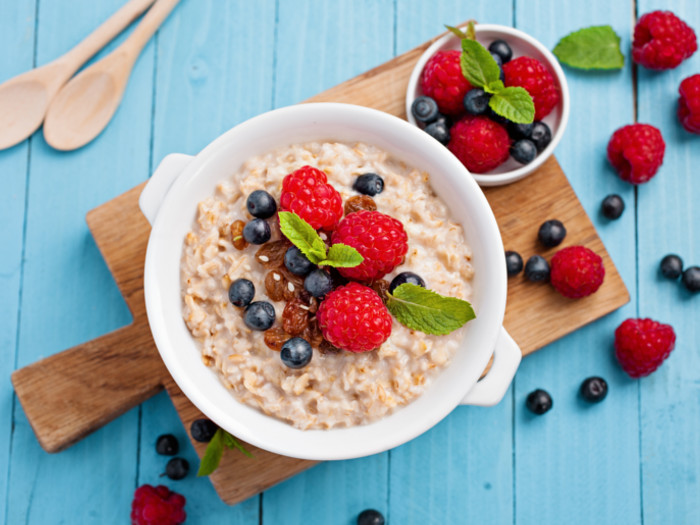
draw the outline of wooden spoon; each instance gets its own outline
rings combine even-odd
[[[153,6],[132,33],[116,50],[79,73],[62,88],[49,107],[44,124],[44,136],[48,144],[59,150],[72,150],[82,147],[100,134],[112,118],[120,103],[134,64],[143,48],[180,0],[157,0]]]
[[[149,7],[153,4],[154,0],[131,0],[120,9],[75,47],[65,54],[50,63],[17,76],[0,85],[0,150],[14,146],[32,134],[41,124],[51,101],[59,90],[87,60],[121,32]]]

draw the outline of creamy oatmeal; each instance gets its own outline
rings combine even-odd
[[[219,185],[213,196],[199,203],[196,219],[184,242],[181,269],[184,320],[201,348],[204,363],[216,371],[224,384],[238,400],[302,429],[325,429],[363,424],[376,420],[418,397],[450,360],[464,334],[464,327],[444,336],[434,336],[410,330],[394,319],[390,338],[378,349],[364,354],[341,351],[330,352],[314,347],[312,361],[302,369],[290,369],[281,362],[279,352],[265,345],[265,332],[253,331],[244,324],[241,310],[229,303],[228,290],[231,282],[239,278],[249,279],[256,285],[255,301],[270,301],[276,310],[275,330],[280,330],[286,300],[272,301],[266,289],[265,278],[285,284],[288,299],[301,291],[300,283],[269,267],[269,261],[255,257],[260,246],[250,245],[240,251],[233,246],[231,224],[238,220],[247,221],[251,218],[246,209],[246,197],[256,189],[265,189],[279,202],[282,180],[287,174],[305,165],[317,167],[327,174],[329,183],[346,199],[357,194],[351,187],[358,174],[373,172],[384,178],[384,191],[374,197],[378,210],[401,221],[408,236],[408,251],[405,262],[384,278],[389,281],[401,271],[413,271],[425,279],[427,287],[441,294],[471,300],[473,269],[470,263],[471,252],[464,239],[462,227],[450,219],[447,208],[430,188],[427,174],[410,168],[372,145],[312,142],[283,148],[251,159],[226,181]],[[272,241],[282,238],[277,228],[273,227]]]

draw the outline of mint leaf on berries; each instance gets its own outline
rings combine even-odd
[[[553,50],[559,61],[573,68],[586,69],[600,69],[605,70],[622,68],[624,64],[624,56],[620,50],[620,38],[609,25],[587,27],[574,32],[562,38]]]
[[[460,61],[462,72],[465,77],[473,87],[481,88],[486,90],[490,83],[499,80],[500,72],[498,65],[485,47],[475,40],[462,39],[462,52]]]
[[[521,124],[528,124],[534,122],[535,108],[534,103],[529,93],[523,87],[505,87],[493,93],[488,106],[495,112],[513,122]]]
[[[433,335],[445,335],[459,328],[476,317],[473,309],[469,302],[457,298],[443,296],[435,292],[410,283],[404,283],[397,287],[392,294],[387,293],[387,307],[397,320],[409,328]]]
[[[345,244],[339,243],[332,245],[329,249],[326,258],[317,264],[322,265],[331,266],[336,268],[343,267],[349,268],[357,266],[363,262],[364,258],[355,248]]]
[[[230,450],[237,449],[246,456],[253,459],[253,455],[233,436],[229,433],[222,430],[223,436],[223,442]]]
[[[312,226],[305,221],[294,212],[280,211],[279,214],[280,227],[281,231],[313,264],[317,264],[326,257],[326,247],[324,242]]]
[[[219,466],[223,453],[224,447],[222,435],[223,431],[219,427],[207,446],[205,453],[200,462],[200,465],[196,476],[207,476],[214,472]]]

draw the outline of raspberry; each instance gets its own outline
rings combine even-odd
[[[632,57],[635,62],[649,69],[662,70],[675,68],[684,60],[691,56],[697,49],[696,36],[692,28],[670,11],[655,11],[643,15],[638,21],[635,27],[632,48]]]
[[[657,172],[663,161],[665,149],[665,143],[660,131],[652,125],[637,123],[620,128],[614,132],[607,146],[607,153],[609,161],[619,174],[620,178],[633,184],[639,184],[649,181]]]
[[[171,491],[166,487],[162,485],[155,487],[146,484],[136,489],[132,503],[131,520],[132,525],[177,525],[183,523],[186,518],[186,514],[184,510],[185,498],[181,495]]]
[[[364,352],[376,349],[384,343],[391,334],[392,318],[388,310],[379,296],[375,291],[368,287],[352,281],[347,285],[340,287],[329,293],[319,307],[317,314],[318,323],[324,338],[334,346],[353,352]]]
[[[700,74],[696,74],[683,80],[679,87],[680,99],[679,97],[678,118],[684,128],[690,132],[700,134]]]
[[[462,73],[460,62],[461,51],[455,50],[448,51],[439,51],[429,59],[423,70],[420,83],[423,94],[432,98],[436,101],[440,112],[447,114],[457,114],[463,111],[463,97],[472,87]]]
[[[560,93],[551,74],[542,63],[533,58],[523,56],[512,60],[503,65],[506,86],[519,86],[525,89],[532,97],[535,107],[535,121],[541,120],[550,113],[560,100]]]
[[[596,292],[603,282],[605,271],[601,257],[591,250],[583,246],[571,246],[558,251],[553,257],[551,261],[550,282],[559,293],[568,298],[581,298]]]
[[[364,260],[360,265],[350,268],[337,268],[341,275],[348,279],[363,281],[370,281],[382,278],[386,274],[390,272],[401,263],[408,249],[406,233],[401,222],[389,216],[377,211],[358,210],[346,216],[339,224],[332,236],[332,244],[341,243],[354,247],[363,256]]]
[[[451,138],[446,147],[463,163],[468,170],[474,173],[485,173],[497,167],[507,160],[509,156],[510,140],[506,128],[484,116],[466,116],[457,122],[450,130]]]
[[[280,208],[284,211],[291,211],[297,214],[315,229],[333,230],[343,215],[342,197],[327,181],[326,175],[323,171],[307,165],[285,176],[283,180],[280,202]]]
[[[636,378],[646,376],[654,372],[669,355],[674,348],[676,336],[673,329],[670,325],[662,324],[650,319],[627,319],[615,330],[615,354],[621,366],[631,377]]]

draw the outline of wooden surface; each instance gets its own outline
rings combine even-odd
[[[694,523],[700,489],[700,379],[697,347],[700,301],[658,277],[657,263],[666,252],[677,252],[690,264],[700,264],[698,189],[691,176],[700,161],[698,139],[680,131],[673,113],[678,82],[700,68],[698,53],[673,72],[632,74],[629,61],[621,72],[590,74],[567,70],[573,101],[570,124],[556,154],[631,292],[632,303],[525,359],[507,398],[496,407],[484,409],[461,407],[427,434],[393,451],[359,460],[324,463],[232,508],[220,502],[208,481],[191,476],[177,483],[160,477],[167,459],[156,455],[153,445],[159,433],[174,432],[182,444],[181,454],[195,466],[197,459],[167,395],[160,394],[60,454],[48,455],[41,450],[8,381],[4,382],[0,413],[5,422],[0,433],[0,518],[7,523],[125,523],[135,486],[162,482],[187,496],[188,523],[287,524],[316,523],[349,525],[362,508],[377,507],[395,524],[486,522],[491,523]],[[442,24],[471,18],[520,27],[552,48],[561,36],[584,25],[610,23],[620,35],[627,52],[635,7],[629,2],[520,1],[497,0],[472,6],[456,0],[418,1],[302,2],[283,0],[242,4],[184,0],[140,58],[116,117],[100,138],[80,151],[63,155],[47,148],[40,134],[0,155],[4,186],[1,198],[0,317],[0,368],[6,373],[131,323],[130,315],[84,223],[85,213],[143,181],[166,153],[195,153],[221,132],[262,111],[304,100],[409,49],[442,31]],[[0,4],[0,66],[0,81],[47,62],[71,47],[119,7],[122,1],[21,0]],[[626,377],[611,357],[611,333],[623,318],[646,315],[674,324],[679,347],[653,376],[636,382]],[[635,120],[635,104],[641,121],[659,126],[667,142],[666,160],[657,178],[636,190],[617,179],[605,162],[605,145],[613,129]],[[595,373],[608,379],[610,394],[602,405],[586,406],[575,397],[580,380]],[[657,8],[672,9],[699,30],[700,14],[697,1],[637,2],[638,14]],[[523,406],[526,393],[541,386],[554,396],[555,408],[543,418],[531,418]],[[628,206],[617,222],[605,221],[598,212],[601,199],[609,192],[621,193]]]

